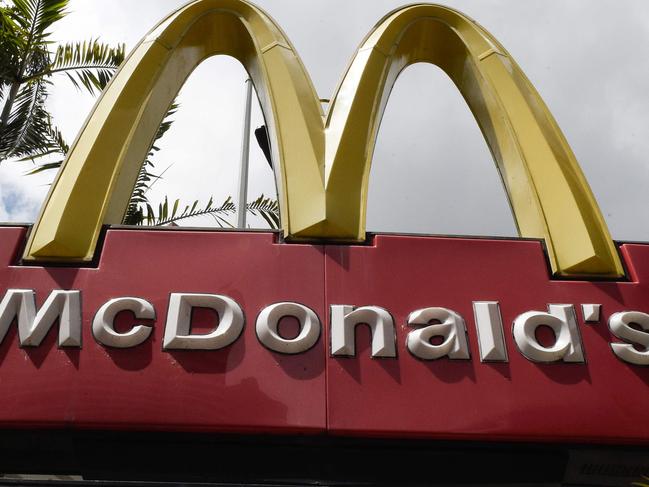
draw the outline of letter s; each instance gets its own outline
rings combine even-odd
[[[629,363],[637,365],[649,365],[649,314],[631,311],[614,313],[610,318],[608,325],[614,336],[629,343],[611,343],[611,347],[615,355],[622,360]],[[639,325],[644,331],[636,330],[629,325],[633,323]],[[644,351],[637,350],[633,345],[638,345],[644,347]]]

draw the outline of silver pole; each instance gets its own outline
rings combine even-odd
[[[241,149],[241,157],[239,183],[237,215],[237,228],[242,229],[246,229],[247,198],[249,161],[249,147],[251,119],[252,83],[250,79],[246,79],[246,100],[243,129]]]

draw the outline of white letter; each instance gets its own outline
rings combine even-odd
[[[504,338],[502,319],[498,302],[474,302],[473,305],[481,362],[507,362],[508,358]]]
[[[513,329],[514,339],[521,353],[527,358],[536,362],[553,362],[563,360],[564,362],[585,363],[573,305],[548,305],[549,313],[534,311],[523,313],[515,319]],[[554,332],[556,339],[554,345],[546,348],[537,341],[535,333],[537,328],[544,325],[550,327]]]
[[[129,332],[121,334],[116,332],[114,328],[114,320],[117,314],[122,311],[131,311],[134,315],[136,319],[155,319],[155,310],[152,304],[143,299],[131,297],[123,297],[110,300],[101,307],[97,312],[94,318],[92,328],[93,335],[97,342],[106,346],[117,348],[130,348],[141,344],[149,337],[152,331],[152,327],[144,325],[136,325]]]
[[[306,351],[313,347],[319,338],[321,330],[320,320],[314,311],[309,308],[298,303],[288,302],[282,302],[266,307],[259,315],[256,322],[256,331],[259,341],[268,348],[276,352],[287,354],[298,354]],[[293,339],[283,339],[278,332],[278,325],[281,318],[290,316],[297,318],[300,324],[300,334]]]
[[[408,325],[412,326],[421,325],[429,325],[413,331],[408,334],[406,344],[409,351],[416,357],[426,360],[432,360],[447,356],[451,359],[469,359],[470,355],[466,335],[466,326],[463,318],[453,311],[444,308],[432,307],[415,311],[410,314],[408,320]],[[443,343],[435,345],[429,341],[435,337],[444,337]],[[432,320],[441,322],[436,324],[429,324]]]
[[[80,291],[64,291],[58,290],[52,291],[48,298],[40,309],[36,313],[35,294],[33,290],[17,290],[8,290],[0,304],[0,343],[4,338],[10,325],[17,316],[20,346],[35,347],[41,343],[56,320],[59,319],[59,336],[58,343],[59,347],[81,347],[81,316]]]
[[[174,293],[170,297],[163,346],[163,350],[178,349],[205,350],[215,350],[223,348],[234,343],[243,331],[245,319],[241,307],[232,299],[226,296],[207,294],[196,294]],[[191,335],[191,316],[193,307],[210,308],[218,313],[219,323],[215,330],[208,334],[196,335]]]
[[[384,309],[374,306],[368,306],[357,308],[347,305],[331,305],[331,356],[355,356],[355,327],[359,324],[368,324],[372,333],[371,357],[396,357],[396,343],[394,322],[392,316]]]
[[[609,320],[609,327],[612,333],[617,337],[631,344],[611,343],[611,347],[615,355],[625,362],[637,365],[649,365],[649,332],[649,315],[641,312],[620,312],[612,315]],[[632,323],[640,326],[644,331],[636,330],[629,326]],[[642,346],[645,350],[641,352],[635,349],[632,343]]]

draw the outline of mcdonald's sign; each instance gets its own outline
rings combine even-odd
[[[350,63],[325,115],[298,54],[278,25],[261,9],[243,0],[195,0],[164,19],[136,47],[100,99],[73,146],[34,226],[0,228],[0,340],[0,426],[8,428],[40,427],[260,433],[436,439],[649,445],[649,244],[614,242],[572,151],[541,98],[504,47],[476,22],[450,8],[420,3],[387,14],[365,38]],[[268,125],[280,202],[282,227],[279,233],[119,227],[145,153],[168,106],[192,70],[207,57],[229,54],[243,63],[254,82]],[[399,72],[414,62],[435,63],[449,75],[474,114],[505,183],[522,239],[471,238],[365,234],[365,209],[372,153],[381,116]]]

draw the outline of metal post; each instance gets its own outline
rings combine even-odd
[[[252,83],[251,79],[246,79],[246,100],[243,129],[241,151],[241,157],[239,183],[237,214],[237,228],[246,229],[247,198],[248,182],[249,156],[249,146],[251,119]]]

